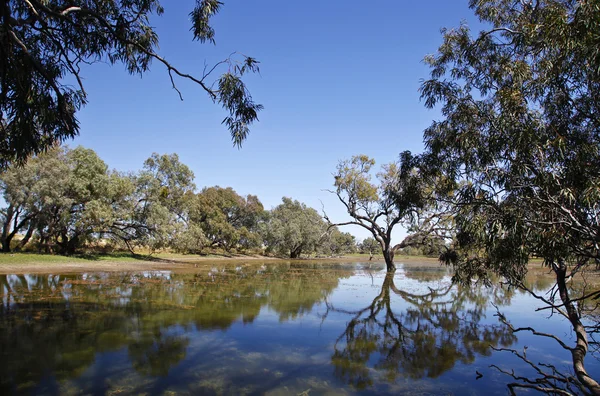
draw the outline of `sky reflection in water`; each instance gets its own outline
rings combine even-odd
[[[515,325],[535,325],[559,335],[570,334],[567,324],[556,317],[546,321],[544,314],[534,313],[535,302],[528,296],[503,289],[452,287],[446,268],[402,266],[392,278],[365,265],[299,264],[251,264],[228,268],[222,264],[192,273],[151,272],[139,273],[92,273],[72,275],[0,275],[0,394],[254,394],[285,395],[410,393],[415,394],[506,394],[506,377],[489,368],[490,363],[527,372],[522,363],[507,353],[492,353],[489,345],[522,348],[526,344],[528,356],[534,361],[550,361],[561,367],[570,367],[568,356],[546,340],[523,334],[517,339],[500,324],[490,303],[494,301]],[[542,290],[551,287],[551,279],[536,278],[536,287]],[[599,361],[590,359],[590,373],[600,369]],[[484,376],[476,381],[476,371]]]

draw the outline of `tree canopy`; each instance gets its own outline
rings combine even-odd
[[[2,243],[3,252],[10,251],[10,244],[17,232],[27,230],[20,244],[22,248],[36,231],[40,246],[48,247],[52,245],[61,253],[71,253],[89,236],[104,229],[111,220],[113,196],[117,191],[111,184],[114,180],[108,172],[106,164],[91,150],[79,147],[73,150],[55,149],[35,159],[25,168],[12,168],[2,175],[0,183],[7,206],[1,211],[3,224]]]
[[[441,208],[446,208],[442,201],[437,201],[433,185],[441,180],[419,171],[416,159],[408,152],[401,154],[399,161],[381,166],[381,171],[376,174],[378,185],[372,182],[372,170],[376,161],[365,155],[357,155],[348,160],[340,161],[336,169],[334,185],[336,189],[330,192],[336,195],[345,208],[352,221],[333,223],[326,214],[324,216],[331,226],[356,225],[369,231],[381,249],[389,272],[395,271],[394,254],[400,249],[415,245],[422,245],[433,239],[444,242],[451,231],[449,224],[451,217]],[[398,224],[406,227],[412,234],[396,245],[392,245],[392,231]]]
[[[457,280],[486,279],[489,272],[496,272],[521,287],[530,257],[540,256],[556,274],[558,294],[562,302],[558,312],[570,321],[577,335],[575,347],[562,346],[572,351],[574,376],[565,383],[553,384],[548,380],[533,385],[516,380],[517,386],[547,391],[553,387],[571,391],[572,382],[583,392],[600,393],[600,385],[586,373],[583,361],[588,349],[587,335],[564,281],[589,265],[599,263],[600,131],[600,9],[596,2],[564,0],[529,1],[495,0],[471,0],[470,5],[482,22],[491,28],[474,35],[467,26],[445,31],[443,42],[437,53],[426,58],[432,76],[422,84],[421,91],[426,106],[440,108],[443,118],[433,123],[424,133],[426,151],[420,158],[420,167],[428,172],[442,174],[453,182],[444,186],[456,190],[450,202],[456,210],[454,219],[457,234],[452,248],[443,258],[455,266]],[[556,306],[550,300],[543,301],[551,306]]]
[[[291,258],[299,258],[302,253],[306,254],[315,252],[325,236],[327,230],[327,226],[317,211],[296,200],[290,198],[284,197],[281,204],[276,207],[271,211],[265,232],[265,240],[270,249],[280,254],[287,255]]]
[[[229,251],[239,245],[245,248],[255,248],[261,246],[261,239],[258,233],[260,223],[264,220],[265,214],[263,206],[258,197],[251,195],[243,197],[236,193],[231,187],[225,188],[216,186],[203,189],[198,193],[190,204],[190,220],[200,227],[207,239],[207,245],[220,247]]]
[[[201,75],[192,75],[178,69],[158,53],[159,38],[150,20],[163,14],[164,8],[158,0],[136,0],[132,1],[94,0],[70,1],[10,0],[4,1],[0,10],[0,169],[15,161],[23,162],[29,155],[42,152],[56,143],[75,136],[80,132],[77,112],[88,102],[80,66],[101,62],[124,65],[130,74],[142,75],[150,69],[153,62],[159,62],[166,70],[174,89],[181,95],[175,84],[175,78],[187,79],[200,86],[214,102],[218,103],[228,112],[223,122],[230,131],[234,144],[241,145],[249,131],[249,125],[256,121],[262,105],[255,103],[241,77],[248,72],[258,72],[258,61],[251,57],[235,54],[205,69]],[[223,3],[217,0],[197,0],[190,13],[191,27],[194,40],[216,44],[216,34],[211,24],[212,17],[218,13]]]

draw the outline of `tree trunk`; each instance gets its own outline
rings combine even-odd
[[[388,245],[383,250],[383,255],[385,260],[387,271],[388,273],[392,273],[396,271],[396,267],[394,263],[394,249]]]
[[[31,238],[36,227],[32,222],[28,228],[28,229],[24,237],[19,243],[17,251],[18,250],[22,250],[29,241]]]
[[[1,239],[2,248],[2,252],[7,253],[11,251],[10,244],[11,240],[7,237],[2,237]]]
[[[590,391],[594,394],[600,395],[600,384],[589,375],[586,370],[584,364],[584,360],[588,350],[588,344],[587,333],[582,323],[577,309],[574,304],[570,299],[565,280],[567,268],[566,264],[560,263],[558,269],[555,270],[559,294],[573,328],[577,337],[576,346],[571,349],[573,366],[575,373],[580,382]]]
[[[10,235],[10,227],[13,219],[14,213],[14,209],[11,204],[7,209],[4,218],[4,223],[2,229],[2,233],[0,238],[2,247],[2,252],[10,252],[10,243],[12,238]]]
[[[71,239],[70,238],[66,244],[66,249],[65,253],[68,255],[73,255],[76,251],[79,246],[80,239],[79,234],[74,234],[74,235]]]
[[[299,258],[302,250],[302,247],[297,247],[296,249],[292,249],[290,252],[290,258],[294,259]]]

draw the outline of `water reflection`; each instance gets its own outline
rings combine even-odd
[[[71,275],[16,275],[0,276],[0,289],[2,300],[0,307],[0,348],[2,362],[12,362],[0,368],[0,394],[28,391],[56,393],[56,382],[80,376],[92,365],[101,353],[126,349],[131,366],[142,376],[167,376],[170,369],[185,359],[191,335],[186,329],[194,329],[198,331],[225,330],[237,322],[247,324],[253,322],[264,306],[278,314],[280,322],[290,320],[306,314],[336,287],[340,278],[352,274],[332,268],[322,268],[312,271],[299,271],[291,266],[248,265],[236,268],[214,268],[205,273],[182,274],[155,272],[112,274],[102,273]],[[92,385],[96,393],[105,386]]]
[[[489,345],[515,347],[517,340],[496,320],[490,301],[500,306],[525,306],[523,295],[502,288],[452,287],[448,270],[440,267],[402,268],[393,276],[358,265],[257,263],[234,266],[218,265],[183,273],[165,271],[139,272],[0,276],[0,394],[258,394],[281,395],[338,393],[387,394],[419,390],[422,394],[459,393],[476,389],[480,392],[505,394],[504,377],[499,382],[490,374],[476,382],[475,367],[487,367],[503,357],[490,356]],[[531,280],[541,287],[550,287],[540,278]]]
[[[337,376],[358,389],[362,389],[373,385],[373,369],[382,373],[388,381],[394,381],[400,375],[415,379],[426,376],[434,378],[453,368],[457,362],[472,363],[477,355],[488,356],[491,352],[490,345],[510,346],[517,338],[504,326],[499,323],[481,323],[485,319],[490,295],[498,305],[510,302],[511,293],[499,288],[491,291],[478,286],[470,288],[454,286],[448,282],[434,289],[429,287],[427,292],[419,294],[405,291],[397,287],[392,274],[387,274],[384,280],[379,294],[364,308],[352,311],[337,308],[329,303],[328,310],[349,315],[350,319],[344,331],[336,341],[332,361]],[[444,273],[437,270],[438,276],[432,276],[433,271],[423,271],[420,281],[443,280]],[[404,274],[414,278],[417,273],[413,272]]]

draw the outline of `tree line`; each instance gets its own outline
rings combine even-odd
[[[0,190],[5,204],[0,210],[2,252],[26,249],[64,254],[74,254],[86,247],[102,245],[134,252],[138,249],[154,251],[167,249],[176,252],[197,254],[216,249],[223,252],[256,252],[298,258],[302,255],[334,256],[356,251],[356,241],[352,235],[329,227],[316,210],[285,196],[281,204],[267,211],[256,195],[241,196],[233,188],[216,186],[197,189],[191,169],[181,162],[176,154],[167,155],[151,154],[139,172],[120,172],[109,170],[108,166],[93,150],[82,147],[56,147],[30,159],[24,166],[12,166],[0,175]]]

